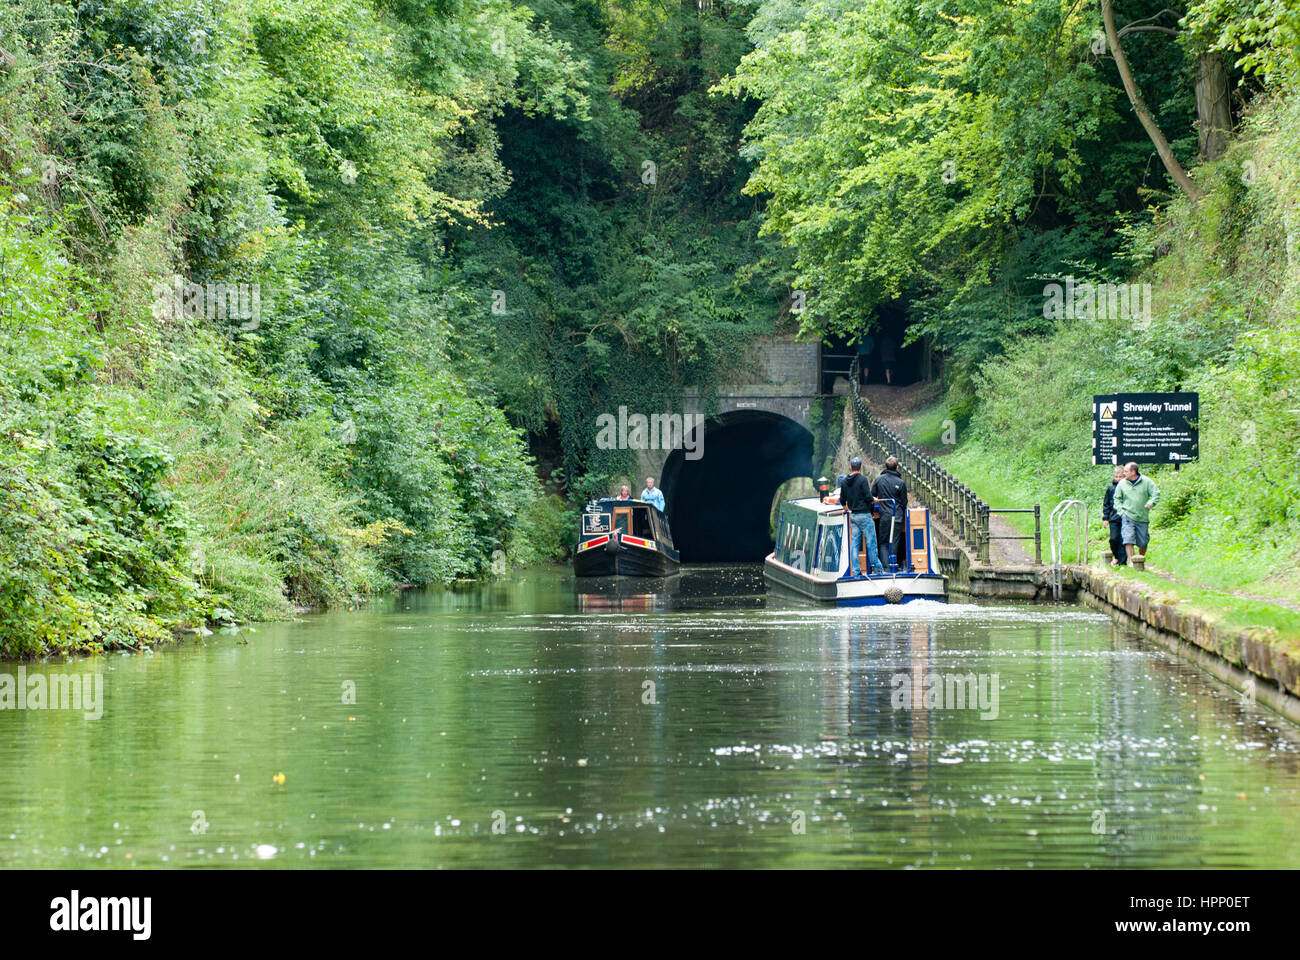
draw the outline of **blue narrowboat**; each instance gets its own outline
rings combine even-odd
[[[768,582],[806,597],[843,606],[879,605],[923,600],[946,602],[946,577],[940,573],[931,535],[928,509],[916,505],[907,509],[904,520],[904,557],[893,558],[889,573],[849,577],[849,522],[843,506],[816,496],[782,502],[779,506],[775,549],[765,559],[764,574]],[[894,501],[879,501],[882,507],[892,510]],[[863,561],[859,569],[868,570],[870,566]]]

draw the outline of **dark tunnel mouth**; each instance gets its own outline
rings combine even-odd
[[[707,419],[701,458],[688,461],[683,450],[674,450],[665,462],[660,479],[676,548],[683,562],[761,562],[772,549],[770,518],[773,499],[781,484],[793,478],[812,477],[813,433],[792,419],[770,411],[742,410]]]

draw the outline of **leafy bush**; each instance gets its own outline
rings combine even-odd
[[[171,10],[133,0],[70,7],[59,0],[19,0],[0,9],[7,66],[0,68],[0,478],[0,656],[161,640],[180,626],[290,615],[295,607],[345,602],[400,579],[427,583],[486,571],[499,554],[518,562],[555,555],[555,503],[542,497],[526,448],[461,350],[448,347],[454,312],[474,297],[439,248],[450,223],[483,224],[482,200],[506,182],[484,123],[504,106],[568,117],[585,116],[583,64],[528,11],[502,0],[472,7],[379,9],[361,2],[243,0]],[[261,315],[233,317],[190,295],[180,314],[161,309],[174,276],[184,284],[235,283],[257,287]],[[489,20],[517,54],[503,71]]]

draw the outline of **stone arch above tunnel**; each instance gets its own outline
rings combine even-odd
[[[675,543],[684,562],[760,562],[771,549],[770,516],[773,497],[782,483],[795,477],[813,477],[814,436],[805,425],[789,417],[769,410],[741,409],[723,413],[706,421],[701,458],[689,461],[682,450],[671,451],[664,464],[659,482],[664,492]]]

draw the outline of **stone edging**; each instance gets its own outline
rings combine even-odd
[[[1275,648],[1253,631],[1225,627],[1179,605],[1151,598],[1150,586],[1080,565],[1069,565],[1066,575],[1078,585],[1078,598],[1109,613],[1145,637],[1194,662],[1220,680],[1263,703],[1295,722],[1300,724],[1300,662]]]

